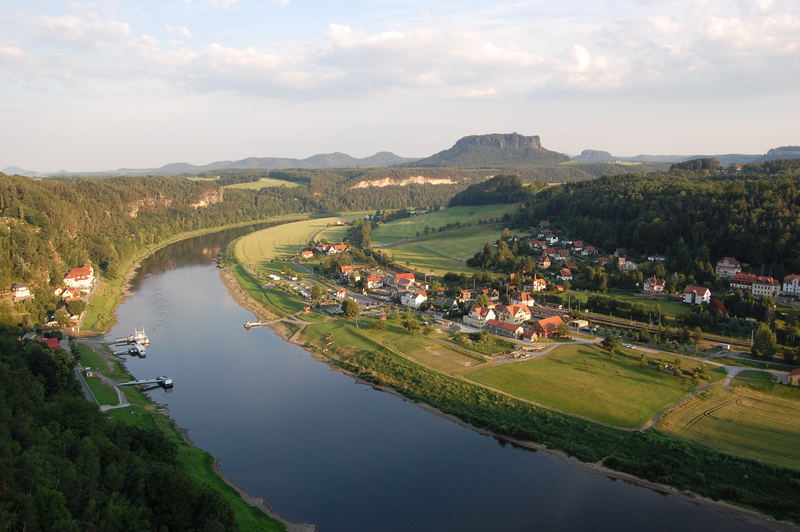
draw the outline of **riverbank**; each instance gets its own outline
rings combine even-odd
[[[620,480],[712,508],[748,523],[773,530],[796,530],[797,526],[774,519],[756,511],[726,502],[697,494],[687,489],[674,487],[624,470],[629,469],[646,472],[642,465],[661,465],[656,462],[659,456],[674,461],[682,461],[680,452],[699,453],[681,470],[674,466],[678,486],[685,486],[683,474],[692,474],[690,463],[710,458],[727,460],[727,456],[714,452],[702,453],[699,447],[655,433],[644,435],[637,433],[624,437],[616,431],[600,431],[608,441],[600,442],[586,436],[597,430],[597,426],[586,421],[576,425],[567,417],[537,410],[536,414],[563,433],[561,440],[555,439],[556,447],[540,444],[535,441],[548,441],[549,437],[532,439],[515,437],[508,432],[518,430],[525,434],[525,427],[514,427],[506,416],[501,422],[510,424],[503,430],[491,430],[502,423],[498,420],[502,414],[477,403],[463,402],[459,394],[472,393],[476,388],[457,386],[448,379],[442,379],[440,384],[429,380],[428,371],[418,371],[405,361],[400,369],[394,371],[383,357],[372,365],[359,368],[355,364],[363,361],[356,358],[340,360],[326,356],[314,346],[301,341],[295,343],[303,347],[316,359],[324,362],[361,382],[409,401],[436,415],[521,447],[554,455],[582,469]],[[230,293],[243,307],[256,313],[263,312],[260,303],[240,286]],[[728,472],[735,474],[754,467],[758,474],[758,483],[773,471],[749,461],[731,458],[735,463]],[[418,385],[415,390],[399,384],[400,378],[391,383],[393,375]],[[575,446],[558,448],[569,435],[574,434]],[[235,281],[228,271],[221,273],[226,286]],[[708,473],[708,484],[722,481],[714,476],[713,468]],[[785,485],[788,481],[776,475],[775,483]],[[717,471],[728,466],[723,462],[716,465]],[[353,365],[348,365],[345,361],[354,359]],[[508,409],[513,410],[517,406],[510,404]],[[617,450],[618,446],[626,448],[621,452]],[[507,397],[498,400],[507,403]]]
[[[102,278],[87,305],[87,312],[83,322],[83,330],[72,334],[77,337],[86,337],[104,334],[114,325],[116,309],[129,293],[130,285],[142,261],[157,251],[171,244],[195,237],[247,226],[273,223],[277,225],[308,217],[301,215],[283,215],[259,220],[229,224],[179,233],[159,243],[144,247],[121,264],[119,270],[126,273],[117,279]]]

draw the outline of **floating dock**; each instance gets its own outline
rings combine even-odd
[[[172,379],[164,375],[151,379],[147,379],[132,381],[124,383],[120,383],[119,386],[137,386],[156,385],[166,389],[173,388],[174,383]]]
[[[121,337],[114,340],[113,344],[139,344],[143,346],[150,344],[150,340],[145,333],[144,329],[139,330],[135,329],[133,334],[129,335],[126,337]]]
[[[244,324],[244,328],[247,329],[254,328],[252,327],[257,327],[266,326],[268,322],[245,322]]]

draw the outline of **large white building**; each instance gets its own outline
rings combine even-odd
[[[783,285],[782,290],[784,294],[791,295],[800,295],[800,275],[794,274],[790,274],[783,279]]]

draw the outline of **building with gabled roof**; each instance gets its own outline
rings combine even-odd
[[[685,287],[683,302],[695,305],[706,303],[710,303],[711,299],[711,293],[708,288],[690,285]]]
[[[729,279],[738,273],[742,271],[742,264],[735,257],[724,257],[717,262],[715,270],[716,275],[725,279]]]
[[[557,333],[559,327],[564,323],[560,315],[556,315],[550,317],[538,320],[534,325],[534,329],[538,336],[543,338],[547,338]]]
[[[95,278],[94,274],[94,270],[92,266],[88,264],[85,264],[78,268],[72,268],[64,278],[64,284],[70,287],[82,290],[90,290]]]
[[[523,332],[522,326],[517,324],[506,323],[496,320],[487,320],[486,325],[487,330],[493,334],[500,336],[511,338],[519,338]]]
[[[488,320],[496,320],[496,313],[490,308],[473,305],[468,314],[463,317],[462,321],[466,324],[473,327],[480,328],[485,327]]]
[[[791,274],[784,277],[782,290],[784,294],[791,295],[800,295],[800,275],[795,274]]]

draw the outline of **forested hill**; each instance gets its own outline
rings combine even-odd
[[[73,372],[74,360],[63,350],[53,353],[38,341],[19,342],[17,338],[20,332],[0,327],[0,428],[0,516],[5,530],[238,530],[232,509],[216,492],[189,477],[178,464],[175,446],[158,430],[111,423],[97,407],[83,398]]]
[[[568,229],[573,237],[599,245],[606,250],[624,247],[630,250],[665,254],[671,262],[671,268],[678,271],[695,269],[698,260],[709,265],[724,256],[732,256],[751,265],[752,271],[779,276],[789,273],[800,273],[800,159],[747,164],[738,172],[726,168],[709,175],[707,171],[695,172],[682,170],[652,175],[626,175],[609,177],[551,188],[539,194],[536,201],[518,215],[518,225],[525,227],[537,224],[539,219],[548,219]]]
[[[449,206],[466,205],[480,205],[514,203],[523,202],[532,198],[535,192],[545,187],[547,183],[535,182],[525,186],[518,175],[498,175],[485,181],[474,184],[454,196],[450,201]]]

